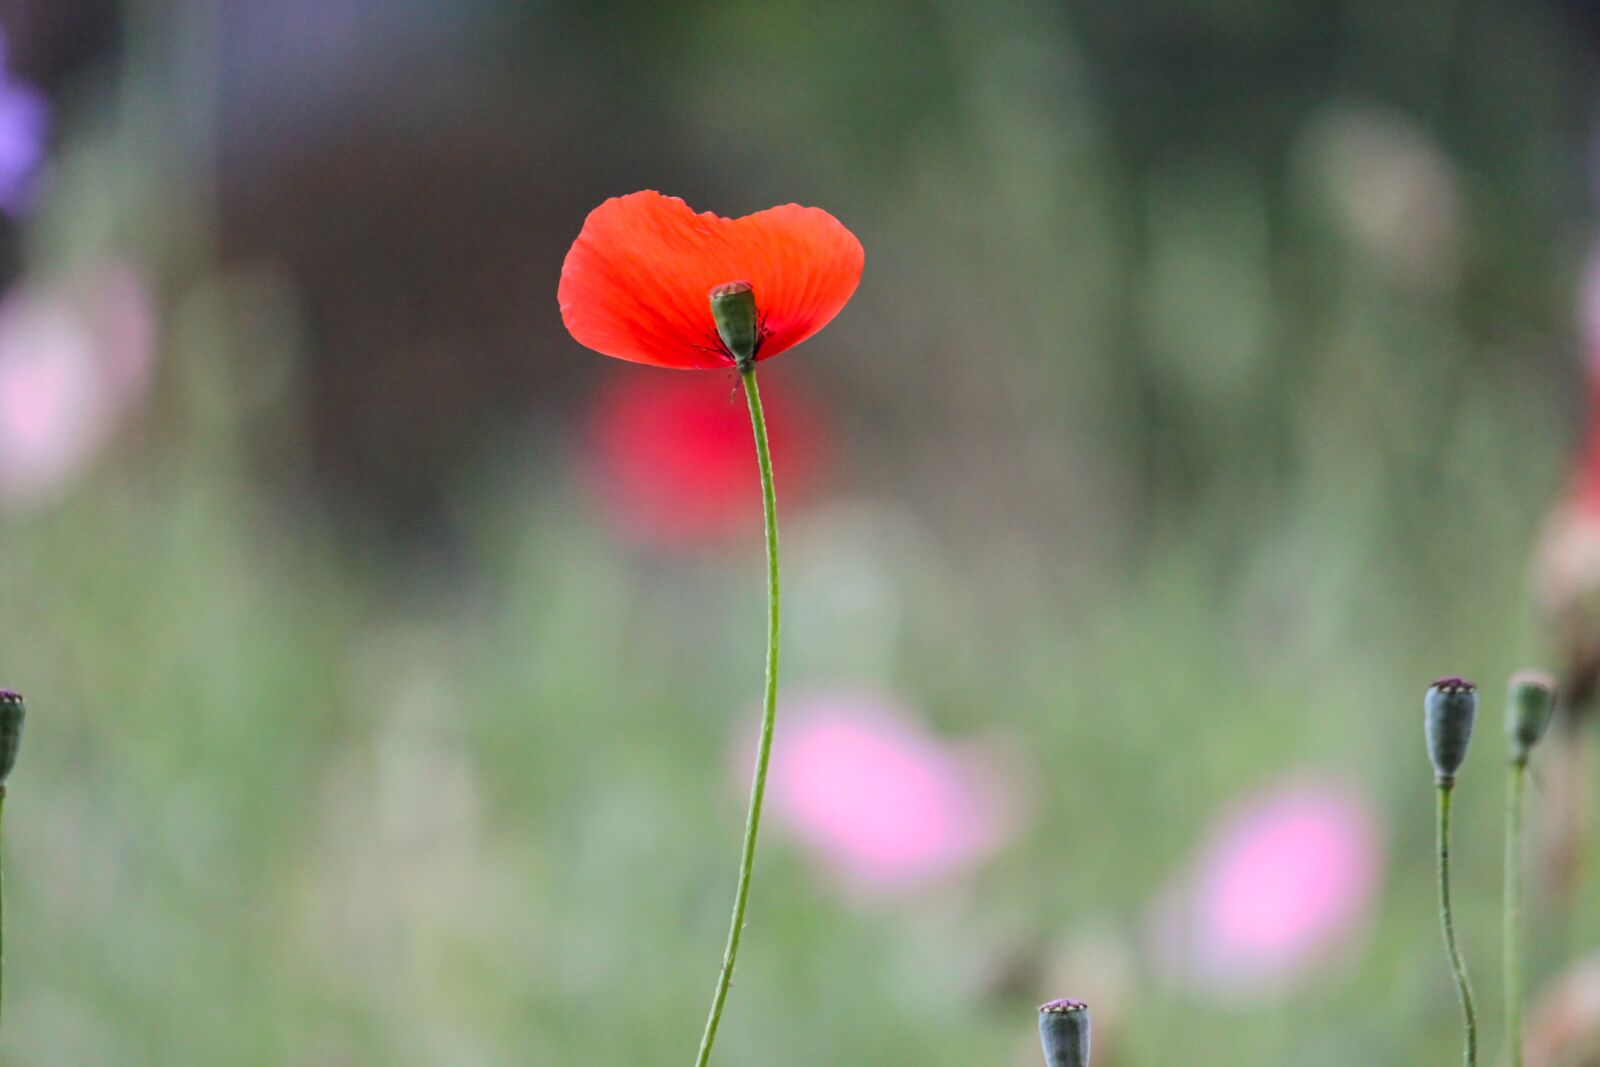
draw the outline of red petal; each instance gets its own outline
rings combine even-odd
[[[818,331],[844,307],[859,282],[865,255],[856,237],[826,211],[789,204],[735,219],[694,212],[682,200],[646,190],[606,201],[589,214],[563,265],[558,297],[564,322],[576,340],[597,352],[631,361],[681,369],[723,368],[733,363],[720,344],[710,312],[708,294],[712,287],[739,279],[752,283],[765,332],[757,358],[763,359],[796,345]]]

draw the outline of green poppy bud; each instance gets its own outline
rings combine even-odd
[[[1531,750],[1543,736],[1552,718],[1556,704],[1556,683],[1550,675],[1536,671],[1521,671],[1510,679],[1506,717],[1506,729],[1514,762],[1526,762]]]
[[[20,746],[25,710],[23,697],[15,691],[0,689],[0,789],[4,784],[15,765]]]
[[[709,293],[712,314],[720,339],[742,371],[753,364],[760,338],[759,319],[752,285],[747,281],[733,281],[712,288]]]
[[[1453,785],[1455,777],[1465,758],[1470,740],[1477,710],[1477,693],[1475,684],[1456,677],[1446,677],[1435,681],[1428,689],[1425,698],[1425,736],[1430,760],[1434,767],[1437,784],[1444,786]]]
[[[1067,999],[1057,999],[1042,1005],[1039,1010],[1039,1026],[1047,1067],[1088,1067],[1090,1054],[1090,1016],[1086,1003]]]

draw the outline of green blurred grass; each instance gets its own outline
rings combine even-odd
[[[559,479],[515,479],[483,502],[461,579],[391,580],[402,559],[357,558],[317,525],[238,490],[247,480],[225,461],[181,462],[171,455],[113,463],[55,514],[5,535],[0,642],[32,708],[25,761],[8,806],[11,935],[7,1035],[16,1063],[655,1063],[688,1046],[715,961],[741,812],[725,763],[757,683],[758,560],[744,553],[708,566],[651,562],[594,530]],[[1462,786],[1462,921],[1493,1029],[1498,838],[1495,683],[1529,658],[1522,562],[1549,477],[1484,490],[1481,470],[1430,493],[1376,494],[1330,518],[1322,494],[1241,534],[1232,515],[1169,531],[1091,595],[1038,594],[1011,613],[981,582],[989,564],[934,550],[887,569],[899,639],[845,679],[892,685],[951,732],[1008,736],[1024,749],[1035,816],[1024,839],[966,885],[866,912],[839,903],[779,838],[769,838],[727,1037],[729,1062],[1013,1062],[1043,988],[989,992],[1010,951],[1097,926],[1137,941],[1152,892],[1182,867],[1211,813],[1241,790],[1309,766],[1366,782],[1390,819],[1393,862],[1374,939],[1357,963],[1262,1009],[1233,1012],[1190,1002],[1141,968],[1122,1034],[1126,1063],[1417,1061],[1451,1055],[1454,1014],[1431,909],[1431,794],[1417,729],[1420,687],[1446,668],[1485,679],[1487,725]],[[1555,467],[1555,433],[1485,405],[1455,430],[1484,454],[1538,447]],[[837,630],[800,628],[788,689],[831,680]],[[791,551],[807,554],[808,521],[796,517]],[[1593,943],[1591,914],[1571,944]]]

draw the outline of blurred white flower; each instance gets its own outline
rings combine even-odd
[[[1534,558],[1532,580],[1536,604],[1545,621],[1560,640],[1564,650],[1581,656],[1600,645],[1600,500],[1581,491],[1573,493],[1553,511],[1542,530]]]
[[[1591,956],[1581,959],[1549,982],[1532,1004],[1525,1035],[1525,1054],[1528,1067],[1573,1067],[1594,1062],[1594,1057],[1600,1056],[1600,956]]]
[[[1429,287],[1449,287],[1457,278],[1462,207],[1457,168],[1424,127],[1396,112],[1348,105],[1332,108],[1313,120],[1302,134],[1298,150],[1304,180],[1331,209],[1333,216],[1359,248],[1412,283]]]
[[[1580,331],[1587,365],[1591,374],[1600,373],[1600,242],[1591,251],[1583,277],[1578,310]]]

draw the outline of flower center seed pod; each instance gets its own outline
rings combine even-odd
[[[749,281],[735,281],[713,287],[708,295],[714,322],[719,337],[740,370],[753,365],[760,343],[759,317],[753,287]]]

